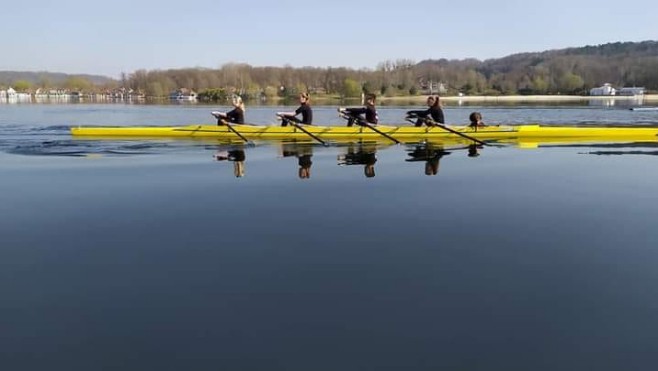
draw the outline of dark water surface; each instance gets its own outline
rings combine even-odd
[[[68,134],[68,125],[157,125],[209,122],[208,107],[93,105],[0,105],[0,368],[8,370],[416,370],[653,370],[658,360],[658,228],[658,147],[654,144],[548,146],[535,149],[487,147],[479,150],[479,157],[469,157],[465,149],[449,150],[440,160],[436,175],[425,176],[425,160],[413,161],[414,146],[379,146],[328,147],[273,143],[241,148],[207,141],[75,141]],[[636,125],[658,125],[658,113],[583,107],[481,108],[488,121]],[[366,177],[365,164],[338,165],[337,157],[360,151],[374,162],[374,177]],[[235,161],[215,161],[214,154],[244,149],[244,177],[235,177]],[[259,107],[247,112],[263,122],[280,108]],[[310,179],[299,179],[300,158],[311,154]],[[340,124],[332,107],[317,108],[319,118]],[[467,117],[472,107],[447,109],[448,120]],[[385,119],[399,117],[405,106],[383,110]]]

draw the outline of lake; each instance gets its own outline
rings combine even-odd
[[[213,141],[139,140],[103,141],[72,139],[67,128],[79,125],[169,125],[213,123],[209,112],[229,107],[195,105],[53,104],[0,104],[0,365],[7,370],[383,370],[650,370],[657,364],[658,256],[658,145],[654,143],[551,145],[530,149],[511,145],[479,148],[477,155],[464,147],[445,148],[429,162],[427,146],[354,144],[327,147],[294,143],[259,143],[255,146],[228,145]],[[482,111],[485,123],[568,125],[658,125],[658,112],[599,106],[523,106],[446,106],[447,122],[465,124],[471,111]],[[274,113],[295,107],[259,106],[247,108],[247,120],[275,125]],[[315,122],[342,125],[333,106],[315,106]],[[399,122],[408,106],[386,106],[379,109],[382,122]]]

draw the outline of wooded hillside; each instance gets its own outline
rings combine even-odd
[[[178,88],[191,88],[207,99],[221,99],[232,93],[240,93],[246,98],[291,96],[300,91],[308,91],[316,95],[332,95],[346,97],[358,96],[365,91],[387,96],[424,94],[429,93],[479,95],[545,94],[587,94],[590,89],[609,82],[616,87],[632,86],[645,87],[649,92],[658,90],[658,41],[639,42],[623,42],[531,53],[520,53],[501,58],[481,61],[476,59],[456,60],[441,59],[420,61],[402,60],[381,62],[375,69],[356,70],[342,67],[257,67],[246,64],[226,64],[217,69],[195,68],[168,70],[140,70],[124,75],[118,80],[98,81],[88,77],[75,76],[90,82],[86,89],[98,90],[124,87],[154,97],[166,96]],[[37,79],[22,78],[35,87],[44,87],[71,82],[70,76],[62,80],[47,77]],[[8,85],[12,83],[0,71],[0,84]]]

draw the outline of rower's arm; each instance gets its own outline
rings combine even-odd
[[[354,107],[355,108],[344,108],[343,111],[348,114],[353,116],[358,115],[364,114],[367,112],[367,108],[363,108],[359,107],[358,108]]]
[[[407,116],[421,117],[427,117],[428,113],[428,110],[410,110],[412,111],[407,111]]]

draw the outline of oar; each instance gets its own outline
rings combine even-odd
[[[346,119],[353,118],[357,120],[359,125],[367,127],[379,134],[396,143],[397,144],[401,144],[401,142],[395,138],[379,130],[366,121],[358,117],[348,116],[342,112],[341,111],[341,116]]]
[[[284,116],[278,116],[283,120],[310,136],[312,138],[319,142],[324,146],[328,146],[328,143],[311,133],[305,129],[295,121]]]
[[[225,123],[225,124],[229,129],[231,131],[239,137],[246,143],[251,144],[253,144],[250,140],[245,137],[240,133],[229,123]]]
[[[479,144],[484,145],[490,145],[486,143],[475,138],[450,128],[444,125],[437,123],[430,119],[426,118],[421,118],[426,122],[428,122],[432,124],[432,126],[436,126],[467,139],[471,140]],[[411,122],[410,119],[406,119]]]
[[[253,145],[253,143],[236,130],[229,122],[224,122],[220,124],[222,125],[226,125],[230,131],[237,135],[240,138],[246,143],[252,145]],[[212,115],[218,119],[218,125],[222,120],[222,118],[214,113],[213,111]]]
[[[381,135],[394,142],[397,144],[401,144],[401,142],[393,137],[377,129],[369,123],[367,121],[359,119],[359,124],[367,127]]]

